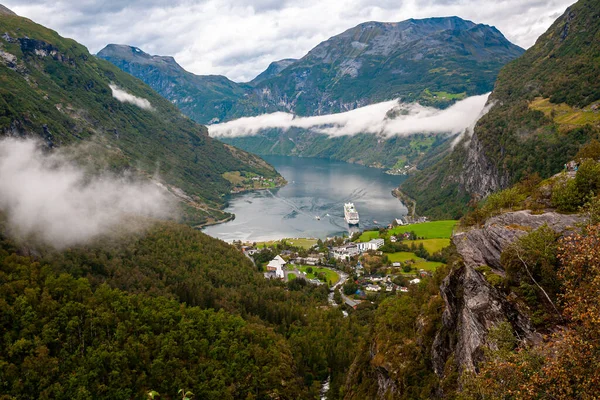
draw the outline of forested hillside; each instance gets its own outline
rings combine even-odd
[[[219,208],[223,206],[223,197],[234,186],[221,175],[227,172],[236,171],[253,173],[269,177],[277,177],[276,171],[262,160],[241,150],[234,149],[208,137],[206,128],[181,115],[180,111],[142,82],[105,61],[90,55],[85,47],[25,18],[5,13],[0,18],[0,81],[0,131],[3,135],[38,137],[50,148],[63,147],[84,143],[79,149],[78,159],[92,165],[96,170],[103,169],[122,172],[128,170],[142,176],[161,180],[170,190],[188,203],[188,211],[193,211],[190,223],[201,223],[226,217]]]
[[[316,397],[321,382],[331,375],[332,398],[335,398],[365,328],[356,318],[343,318],[340,309],[326,310],[316,307],[327,303],[327,288],[299,285],[291,286],[266,280],[246,257],[233,247],[182,225],[163,222],[144,234],[111,238],[60,252],[48,249],[18,246],[3,234],[0,238],[0,303],[2,311],[0,322],[0,389],[2,393],[19,398],[144,398],[148,390],[156,390],[166,398],[174,398],[180,388],[193,391],[196,399],[257,398],[303,399]]]
[[[402,189],[417,200],[417,211],[434,216],[454,216],[463,212],[470,197],[480,198],[520,180],[529,174],[537,173],[546,178],[563,169],[565,163],[573,158],[581,146],[598,136],[600,131],[600,62],[600,3],[596,0],[582,0],[571,6],[525,54],[502,69],[488,103],[493,107],[478,123],[472,136],[459,145],[439,163],[412,177],[403,184]]]

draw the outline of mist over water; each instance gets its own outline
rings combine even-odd
[[[384,227],[395,218],[406,215],[407,210],[401,202],[392,196],[391,191],[407,178],[403,176],[393,176],[385,174],[382,170],[332,160],[277,156],[264,156],[263,158],[277,169],[289,183],[280,189],[251,192],[232,196],[226,211],[236,214],[235,220],[222,224],[205,228],[205,233],[229,241],[235,240],[256,241],[279,239],[287,237],[314,237],[323,238],[350,232],[344,219],[343,206],[344,202],[353,202],[360,215],[360,230],[379,225]]]

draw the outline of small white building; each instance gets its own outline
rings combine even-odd
[[[393,262],[392,265],[393,267],[397,268],[401,267],[401,263],[399,262]]]
[[[371,250],[376,250],[380,248],[385,244],[384,239],[377,238],[379,239],[373,239],[368,242],[358,243],[356,243],[359,252],[362,253]]]
[[[366,291],[377,292],[381,290],[381,287],[379,285],[368,284],[365,288]]]
[[[283,279],[284,279],[285,275],[284,276],[283,268],[286,264],[285,260],[279,255],[272,260],[268,263],[267,268],[267,273],[269,273],[274,274],[276,278]]]
[[[422,281],[418,278],[416,278],[412,280],[408,283],[413,284],[418,284]]]
[[[332,248],[331,255],[333,257],[336,259],[348,259],[355,256],[359,254],[359,249],[357,245],[353,243],[350,243],[345,245],[337,247]]]

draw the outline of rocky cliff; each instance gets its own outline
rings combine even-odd
[[[510,295],[506,295],[488,282],[483,274],[476,269],[488,265],[496,274],[504,275],[504,269],[500,261],[501,252],[520,237],[545,224],[558,233],[564,233],[574,228],[577,223],[581,222],[581,217],[577,215],[566,215],[550,212],[536,215],[528,211],[518,211],[503,214],[489,219],[483,227],[456,234],[452,240],[463,261],[462,266],[452,271],[444,280],[440,288],[445,307],[442,317],[442,326],[435,338],[432,350],[433,366],[438,376],[443,377],[447,362],[452,355],[458,370],[475,370],[483,357],[489,330],[502,322],[510,322],[515,335],[519,340],[534,343],[540,341],[541,337],[533,328],[525,310],[520,309],[519,303]]]

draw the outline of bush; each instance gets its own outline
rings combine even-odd
[[[350,281],[343,286],[343,291],[345,295],[351,295],[355,293],[358,289],[358,285],[354,282]]]
[[[582,205],[583,199],[576,186],[575,180],[571,179],[566,179],[558,182],[554,185],[551,198],[551,203],[553,207],[557,208],[558,211],[563,212],[574,212]]]

